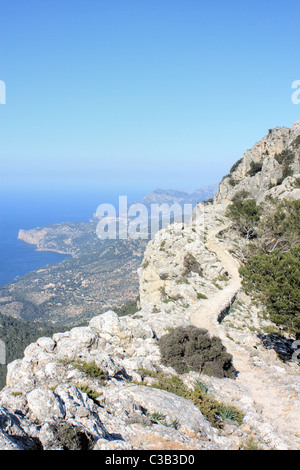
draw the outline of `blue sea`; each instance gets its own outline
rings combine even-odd
[[[40,252],[36,250],[34,245],[30,245],[18,239],[18,233],[20,229],[29,229],[47,226],[55,223],[68,222],[81,222],[88,221],[96,211],[99,204],[106,203],[113,204],[117,209],[119,195],[127,195],[124,191],[120,194],[116,191],[88,189],[83,190],[58,188],[53,189],[7,188],[1,187],[0,192],[0,287],[15,280],[34,270],[38,269],[50,263],[58,263],[67,257],[53,252]],[[145,195],[138,191],[132,191],[128,196],[128,201],[133,202],[141,199]]]

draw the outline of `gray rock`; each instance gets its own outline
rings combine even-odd
[[[33,417],[36,420],[40,423],[53,419],[64,418],[66,411],[63,403],[55,393],[50,390],[40,389],[35,389],[27,394],[28,406]]]
[[[40,448],[40,444],[38,439],[34,436],[38,433],[37,432],[36,428],[28,421],[15,415],[4,408],[0,407],[0,450],[36,450]]]
[[[216,431],[204,417],[201,412],[191,401],[162,390],[143,386],[127,386],[119,389],[105,390],[103,396],[103,400],[107,409],[108,409],[114,414],[125,414],[129,415],[136,410],[147,412],[151,414],[155,413],[159,413],[166,416],[166,421],[170,424],[178,420],[178,427],[187,434],[191,434],[198,435],[205,438],[212,438],[217,436]]]
[[[50,353],[54,351],[56,345],[55,341],[51,338],[47,337],[42,337],[37,340],[37,345],[43,349],[47,352]]]

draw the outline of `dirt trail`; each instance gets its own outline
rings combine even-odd
[[[232,304],[233,301],[241,286],[241,281],[238,270],[239,265],[236,260],[215,241],[215,236],[220,230],[220,229],[208,232],[207,239],[207,246],[209,250],[215,253],[228,273],[229,279],[227,286],[218,292],[212,297],[201,302],[201,310],[198,308],[193,310],[191,314],[191,319],[192,323],[199,327],[206,328],[210,331],[211,334],[222,335],[222,330],[218,322],[218,318],[221,313]]]
[[[190,319],[195,326],[208,329],[211,335],[215,335],[220,337],[227,350],[233,357],[233,363],[238,373],[236,381],[240,388],[245,391],[245,395],[253,400],[257,409],[261,409],[261,413],[265,421],[277,429],[284,442],[285,436],[289,436],[289,443],[292,442],[295,449],[300,449],[300,405],[296,395],[293,391],[292,386],[289,392],[289,382],[294,376],[288,376],[279,359],[277,363],[267,364],[263,362],[254,364],[249,352],[249,348],[237,344],[228,338],[223,327],[218,321],[219,315],[230,306],[241,286],[241,281],[238,270],[238,263],[225,249],[222,245],[215,240],[215,236],[218,231],[209,231],[207,238],[207,247],[217,255],[230,277],[229,281],[226,287],[218,292],[214,296],[201,302],[201,308],[191,308],[191,314]]]

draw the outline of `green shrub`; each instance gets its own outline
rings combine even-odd
[[[197,382],[192,390],[188,390],[186,398],[189,398],[200,409],[202,413],[205,417],[213,426],[218,428],[222,428],[225,420],[226,419],[232,420],[236,422],[240,425],[243,422],[244,414],[234,406],[225,404],[216,400],[208,395],[201,387]]]
[[[282,184],[285,178],[283,177],[279,177],[281,178],[278,178],[276,182],[276,186],[278,186]]]
[[[271,199],[268,206],[265,206],[258,228],[258,245],[267,253],[273,252],[275,248],[281,252],[288,252],[291,248],[296,246],[300,241],[300,200],[290,201],[279,201]]]
[[[235,374],[235,370],[232,364],[232,356],[226,352],[225,348],[222,344],[220,339],[216,337],[210,337],[207,330],[198,328],[193,326],[185,328],[181,327],[176,328],[160,338],[159,342],[162,364],[173,367],[178,373],[185,373],[192,370],[221,378],[226,377],[234,378]]]
[[[282,176],[284,179],[289,176],[293,176],[294,173],[293,170],[290,165],[286,165],[283,167]]]
[[[237,185],[239,183],[231,176],[230,176],[228,181],[230,185],[231,186],[233,187]]]
[[[295,154],[290,150],[284,150],[279,154],[275,154],[275,158],[278,163],[282,165],[282,177],[277,180],[277,185],[283,184],[282,183],[286,177],[291,176],[293,175],[293,171],[291,167],[291,165],[294,161],[295,157]]]
[[[231,200],[233,202],[237,200],[242,200],[247,199],[250,195],[251,194],[247,191],[243,189],[235,193]]]
[[[129,301],[121,307],[119,308],[113,308],[114,312],[120,317],[129,315],[133,315],[135,313],[139,310],[138,305],[139,298],[138,296],[135,300],[131,300]]]
[[[300,135],[298,135],[294,141],[292,143],[293,147],[297,147],[300,146]]]
[[[97,399],[101,394],[98,392],[94,390],[87,385],[83,384],[84,385],[77,385],[77,388],[84,393],[86,393],[90,399],[91,399],[96,403],[97,403]]]
[[[164,251],[164,247],[166,243],[166,242],[164,239],[161,243],[160,247],[160,251]]]
[[[240,449],[246,451],[259,451],[263,450],[262,448],[252,436],[251,436],[245,440],[241,445]]]
[[[207,299],[208,298],[205,294],[199,293],[197,293],[197,299],[200,299],[198,300],[203,299]]]
[[[295,155],[291,150],[284,150],[279,154],[275,154],[275,157],[274,157],[279,164],[285,164],[289,165],[290,164],[294,161]]]
[[[65,422],[60,423],[59,422],[51,424],[50,425],[56,438],[61,444],[63,446],[63,450],[92,450],[94,446],[94,442],[93,437],[81,430],[77,427]]]
[[[300,337],[300,244],[286,253],[275,251],[269,255],[261,250],[254,254],[240,270],[243,285],[247,293],[251,293],[256,297],[260,299],[265,306],[270,318],[276,325],[285,327],[290,333],[294,334],[297,338]]]
[[[262,210],[261,206],[257,205],[255,199],[248,199],[244,200],[240,199],[235,199],[227,208],[226,212],[226,216],[232,220],[236,227],[245,238],[251,239],[256,236],[256,227],[260,219],[261,214]]]
[[[90,377],[99,379],[102,384],[104,384],[107,378],[106,374],[99,368],[95,362],[95,361],[90,362],[80,361],[71,361],[70,364],[77,369]]]
[[[176,375],[168,376],[165,375],[159,371],[155,374],[151,376],[157,380],[151,384],[151,387],[161,389],[182,397],[186,397],[187,390],[181,378]]]
[[[247,173],[247,176],[253,176],[262,170],[262,166],[263,164],[264,163],[260,162],[251,161],[250,166],[250,168]]]
[[[190,284],[190,281],[186,278],[181,278],[177,280],[176,279],[176,284]]]
[[[238,167],[242,161],[244,159],[242,158],[240,159],[236,162],[234,164],[231,168],[230,170],[230,174],[234,172]]]
[[[300,178],[296,178],[294,183],[294,187],[299,189],[300,187]]]
[[[278,186],[282,184],[286,177],[287,178],[289,176],[293,176],[293,170],[290,165],[284,165],[282,169],[282,177],[278,178],[276,184]]]
[[[151,388],[156,388],[167,391],[190,400],[197,406],[208,421],[215,427],[222,428],[224,423],[222,416],[227,416],[227,419],[232,419],[240,425],[243,421],[244,415],[240,410],[233,406],[218,401],[207,394],[208,390],[206,386],[202,382],[198,381],[195,382],[192,388],[188,388],[183,382],[181,378],[176,375],[168,376],[158,369],[156,372],[144,370],[142,371],[144,378],[147,376],[155,379],[151,384]]]
[[[169,423],[166,419],[166,416],[159,412],[155,412],[153,413],[147,413],[147,415],[153,423],[160,424],[164,426],[172,428],[177,429],[179,423],[179,419],[175,419],[170,422]]]
[[[225,406],[224,407],[220,407],[220,408],[218,411],[218,416],[224,421],[235,421],[240,423],[240,415],[233,406]]]

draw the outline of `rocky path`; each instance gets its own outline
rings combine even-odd
[[[207,241],[207,248],[211,251],[215,253],[222,263],[229,276],[229,280],[227,286],[215,294],[213,298],[209,298],[201,302],[201,310],[198,308],[193,308],[191,314],[191,319],[192,323],[199,327],[206,328],[212,333],[221,337],[224,336],[222,332],[218,319],[224,310],[228,309],[234,300],[241,286],[241,281],[238,270],[239,265],[227,251],[219,244],[215,240],[215,235],[221,230],[219,229],[208,232]]]
[[[233,357],[233,362],[238,373],[236,384],[253,403],[255,407],[259,411],[264,422],[266,434],[270,429],[277,429],[278,434],[282,437],[281,447],[300,449],[300,377],[295,365],[286,365],[275,359],[270,360],[267,355],[262,355],[253,348],[251,352],[248,345],[238,344],[227,337],[225,330],[217,320],[225,309],[229,308],[241,286],[241,281],[238,271],[238,264],[222,245],[215,240],[216,231],[210,231],[208,235],[207,247],[217,255],[230,277],[228,285],[213,297],[201,302],[201,309],[192,308],[190,318],[193,324],[198,327],[207,328],[211,334],[219,336],[229,352]]]

